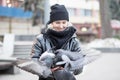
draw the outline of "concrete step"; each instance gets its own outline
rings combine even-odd
[[[32,46],[33,42],[31,41],[17,41],[16,43],[15,41],[14,50],[14,55],[13,56],[21,58],[30,57]]]

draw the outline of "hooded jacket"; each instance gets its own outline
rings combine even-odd
[[[32,58],[39,58],[43,52],[44,53],[46,51],[51,49],[54,48],[54,43],[52,42],[51,41],[49,38],[45,37],[45,33],[47,32],[44,33],[37,36],[32,47],[32,53],[31,51],[32,55]],[[62,45],[61,49],[62,49],[74,52],[79,52],[81,55],[81,49],[80,45],[81,47],[79,40],[78,41],[77,37],[75,33],[73,33],[73,35],[68,39],[66,40],[68,41],[64,41],[66,42]]]
[[[32,59],[34,60],[38,60],[39,58],[42,54],[43,53],[46,51],[51,49],[54,48],[54,43],[49,39],[51,38],[46,37],[46,30],[44,33],[37,36],[32,47]],[[68,51],[77,52],[81,54],[82,54],[79,40],[78,40],[76,35],[75,32],[76,31],[75,28],[73,28],[73,25],[72,28],[75,30],[72,36],[67,39],[60,49],[67,50]],[[80,69],[76,69],[74,72],[75,75],[80,74],[82,72],[83,68],[78,68]],[[42,80],[40,77],[39,80]],[[49,35],[48,33],[47,35]]]

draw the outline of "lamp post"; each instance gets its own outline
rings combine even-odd
[[[45,0],[44,7],[44,11],[45,9],[44,14],[44,24],[46,24],[49,20],[49,16],[50,8],[49,10],[50,7],[49,0]]]
[[[12,33],[12,17],[9,17],[9,22],[8,20],[9,26],[9,33]],[[7,0],[6,3],[9,8],[12,6],[11,0]]]
[[[9,22],[8,20],[9,24],[9,33],[12,33],[12,17],[9,17]]]

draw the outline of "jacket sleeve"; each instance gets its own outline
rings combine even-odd
[[[72,49],[73,52],[80,52],[78,53],[82,54],[81,48],[81,44],[79,40],[76,38],[75,38],[73,42]]]
[[[38,60],[42,53],[42,44],[41,40],[37,37],[34,42],[32,46],[31,55],[31,56],[33,60]]]
[[[66,57],[62,57],[62,55],[66,55],[67,57],[69,57],[70,60],[72,61],[70,64],[71,66],[70,65],[72,72],[74,73],[74,75],[77,75],[80,74],[83,71],[83,65],[80,65],[81,62],[80,61],[83,60],[83,54],[82,54],[80,43],[78,39],[74,38],[71,41],[70,45],[69,45],[70,47],[69,48],[70,48],[70,50],[64,50],[64,49],[60,49],[55,52],[56,53],[56,55],[58,58],[61,58],[62,57],[63,60],[63,62],[64,60],[67,61],[68,59]],[[64,58],[64,59],[63,58]],[[69,67],[69,66],[68,66]]]
[[[78,54],[82,54],[81,45],[80,41],[76,38],[75,39],[73,46],[73,51],[78,52],[80,53]],[[74,75],[78,75],[78,74],[82,73],[83,69],[83,66],[81,66],[81,67],[76,69],[73,71]]]

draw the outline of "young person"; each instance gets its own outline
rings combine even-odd
[[[38,61],[38,60],[43,53],[48,50],[52,49],[53,51],[53,53],[58,50],[58,52],[60,48],[61,49],[66,51],[75,52],[79,52],[77,53],[82,54],[81,52],[81,48],[80,43],[76,36],[75,31],[76,33],[76,29],[72,26],[69,26],[69,15],[64,5],[63,5],[56,4],[51,6],[50,19],[47,25],[47,29],[41,34],[37,36],[34,42],[32,49],[32,59]],[[63,76],[65,77],[63,78],[67,77],[66,80],[75,80],[74,74],[75,75],[76,75],[80,73],[81,73],[83,68],[78,68],[73,71],[73,74],[72,74],[68,71],[69,72],[65,71],[64,70],[64,66],[59,66],[55,67],[51,67],[51,70],[53,73],[57,71],[63,71],[62,73],[60,72],[60,74],[57,79],[62,80]],[[53,80],[54,78],[55,77],[42,78],[44,77],[39,77],[39,80]],[[70,76],[67,76],[68,75]]]

